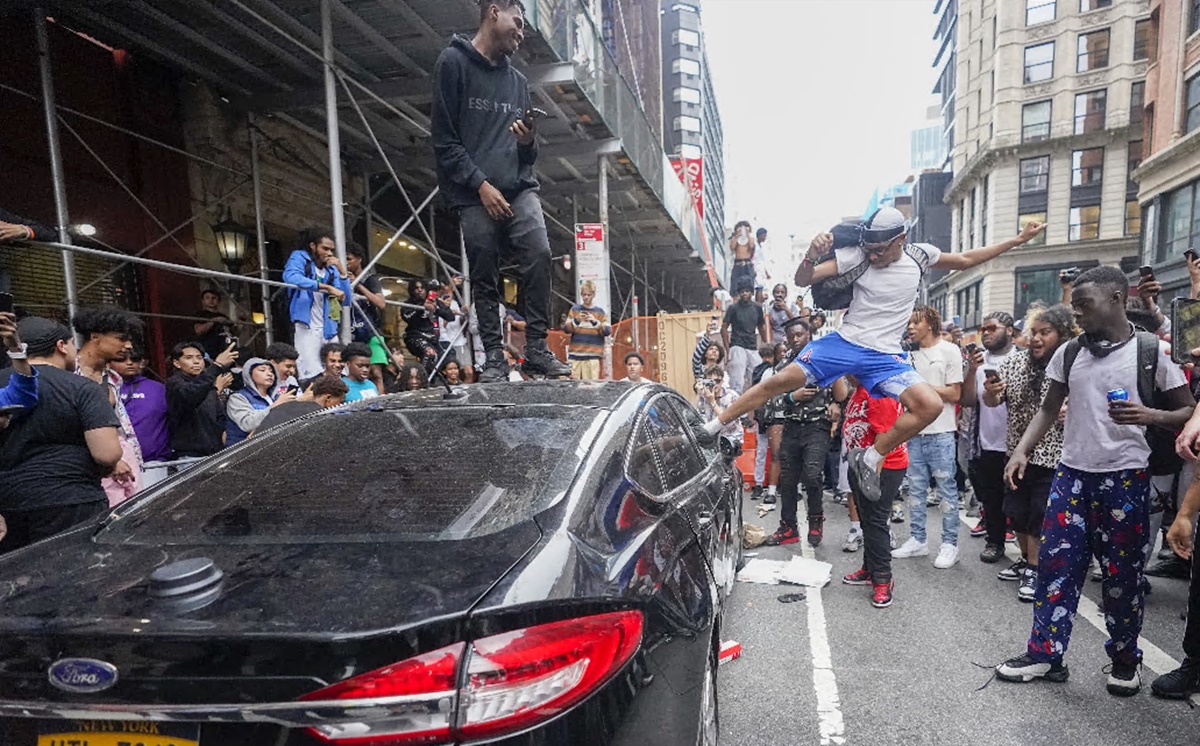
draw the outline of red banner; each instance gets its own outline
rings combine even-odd
[[[693,199],[698,215],[703,219],[703,178],[702,159],[698,158],[692,159],[686,159],[671,157],[670,159],[672,166]]]

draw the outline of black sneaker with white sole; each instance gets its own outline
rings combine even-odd
[[[997,578],[1006,581],[1018,581],[1022,579],[1024,571],[1028,566],[1026,560],[1022,558],[1008,567],[1002,570],[997,573]]]
[[[1037,662],[1026,653],[1020,656],[1008,660],[996,667],[996,677],[1001,680],[1016,683],[1027,683],[1037,679],[1043,679],[1053,682],[1065,682],[1069,676],[1069,669],[1062,661],[1048,662]]]
[[[1023,569],[1023,574],[1017,589],[1017,596],[1020,601],[1031,603],[1035,600],[1037,587],[1038,575],[1038,569],[1035,567],[1027,567]]]
[[[1139,669],[1141,662],[1137,661],[1131,663],[1114,660],[1111,665],[1105,667],[1108,674],[1106,685],[1107,692],[1116,696],[1128,697],[1136,695],[1140,691],[1141,683]]]
[[[881,499],[882,494],[881,489],[880,475],[876,470],[868,465],[865,458],[866,448],[854,448],[847,453],[847,460],[850,470],[857,482],[858,492],[863,498],[872,502],[876,502]]]

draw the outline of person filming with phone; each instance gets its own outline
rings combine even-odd
[[[0,339],[12,364],[12,371],[7,383],[0,390],[0,430],[6,429],[12,417],[36,406],[38,402],[38,380],[36,370],[28,363],[26,351],[27,347],[20,339],[15,315],[11,311],[11,295],[0,293]]]
[[[435,65],[431,131],[441,193],[448,206],[458,214],[469,264],[472,293],[471,305],[476,306],[485,357],[479,383],[505,381],[508,374],[498,307],[500,300],[500,255],[503,246],[511,247],[519,269],[525,308],[520,309],[527,322],[524,372],[552,377],[568,377],[572,368],[557,359],[545,344],[551,316],[551,253],[533,166],[538,154],[536,118],[544,113],[533,108],[527,78],[510,63],[525,37],[525,8],[521,0],[478,0],[481,23],[473,39],[455,35]]]

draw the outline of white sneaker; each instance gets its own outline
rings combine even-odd
[[[939,553],[933,564],[936,568],[943,569],[950,568],[958,562],[959,553],[957,546],[944,543],[941,546]]]
[[[892,558],[908,558],[928,555],[928,548],[926,543],[917,541],[915,538],[909,537],[902,546],[892,551]]]

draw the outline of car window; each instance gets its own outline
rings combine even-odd
[[[666,398],[659,397],[644,409],[634,436],[630,460],[629,475],[644,489],[652,495],[660,495],[682,486],[703,471],[705,465],[684,429],[682,422]]]
[[[672,403],[683,421],[685,427],[693,436],[693,440],[706,464],[710,464],[720,458],[719,438],[715,437],[705,437],[703,418],[699,414],[691,405],[684,401],[672,398]]]
[[[257,544],[463,540],[498,532],[528,519],[549,507],[568,487],[605,413],[588,408],[539,405],[514,407],[436,407],[416,409],[358,410],[322,416],[255,439],[226,457],[211,460],[160,493],[121,512],[95,538],[102,543],[165,544]]]

